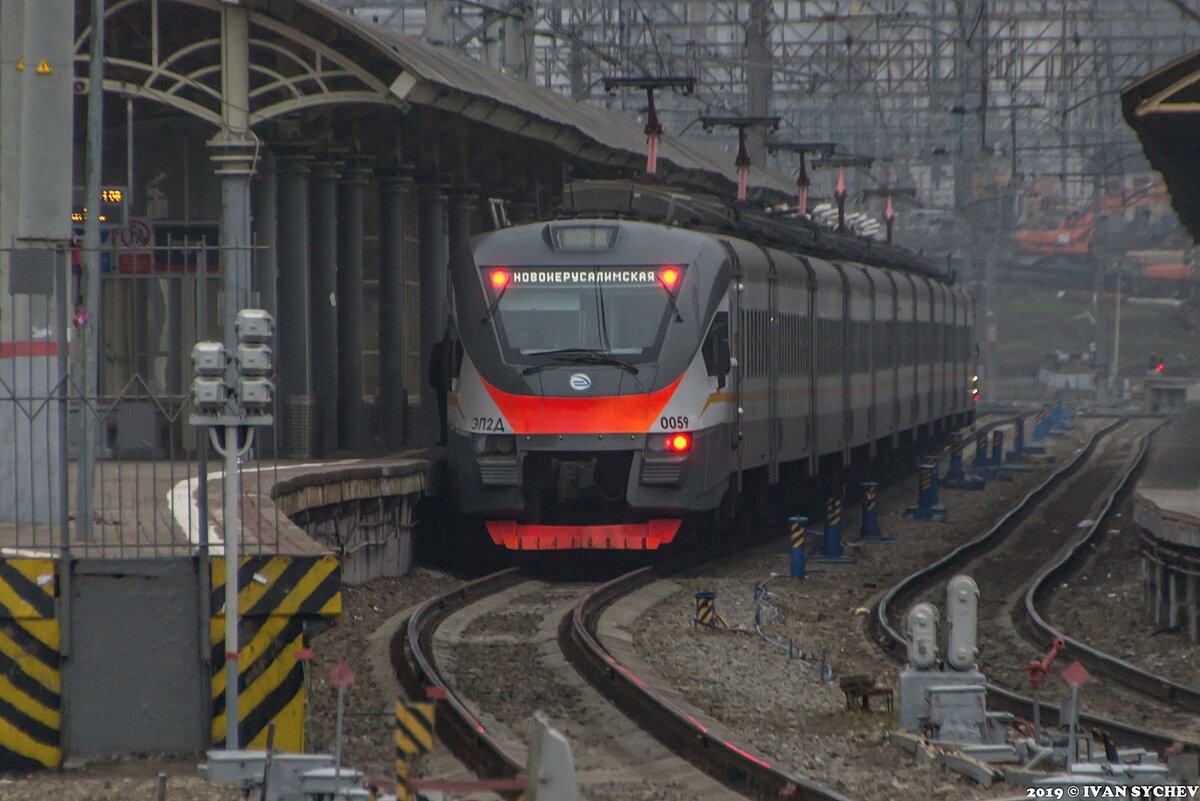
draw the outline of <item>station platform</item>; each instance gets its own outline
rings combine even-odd
[[[390,499],[405,499],[409,508],[436,483],[443,459],[441,448],[415,448],[372,458],[348,457],[309,461],[265,460],[244,464],[241,471],[241,547],[244,554],[315,555],[334,553],[359,543],[338,542],[342,527],[328,525],[356,503]],[[74,461],[69,468],[67,545],[73,555],[95,558],[135,558],[191,555],[207,544],[212,556],[223,554],[224,532],[223,472],[219,461],[210,460],[207,473],[207,521],[202,525],[200,478],[196,462],[177,459],[172,461],[100,461],[96,467],[93,536],[85,541],[78,536],[75,521],[77,502],[77,473]],[[0,556],[55,558],[64,546],[62,527],[55,523],[0,523]]]
[[[1156,537],[1181,546],[1200,548],[1200,404],[1189,404],[1155,436],[1146,467],[1134,490],[1135,520],[1140,526]]]
[[[1200,642],[1200,404],[1189,404],[1154,436],[1147,465],[1133,493],[1133,517],[1142,532],[1140,547],[1142,558],[1143,584],[1147,612],[1158,627],[1183,630],[1193,642]]]

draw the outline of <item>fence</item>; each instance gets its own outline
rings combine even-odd
[[[130,248],[117,241],[103,247],[100,314],[83,306],[82,255],[78,250],[0,249],[0,266],[7,262],[7,286],[0,286],[0,443],[0,500],[0,554],[11,556],[79,555],[94,558],[184,555],[220,548],[222,463],[190,424],[191,346],[201,339],[219,339],[220,250],[201,238],[165,235],[159,242]],[[240,465],[243,543],[248,554],[277,551],[281,516],[269,496],[279,471],[277,426],[257,431],[257,443]],[[94,395],[86,392],[84,348],[90,339],[98,343]],[[212,514],[198,502],[207,488]],[[91,441],[95,467],[82,444]]]

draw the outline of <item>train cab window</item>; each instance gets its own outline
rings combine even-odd
[[[718,388],[723,388],[725,384],[725,378],[731,370],[731,358],[729,332],[728,311],[718,311],[715,315],[711,326],[702,346],[702,354],[708,375],[718,378]]]
[[[657,357],[668,322],[669,300],[653,269],[625,268],[606,270],[590,268],[585,270],[511,269],[511,282],[498,295],[494,317],[501,344],[509,362],[528,363],[532,357],[565,350],[582,350],[608,353],[633,362],[654,361]]]

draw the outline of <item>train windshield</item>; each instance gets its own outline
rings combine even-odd
[[[576,350],[608,353],[627,362],[655,361],[667,324],[670,305],[669,292],[659,278],[660,268],[620,268],[607,269],[541,268],[487,268],[485,278],[495,309],[494,320],[507,360],[519,362],[540,355]]]

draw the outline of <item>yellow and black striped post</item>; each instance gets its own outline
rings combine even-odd
[[[975,453],[972,464],[973,468],[983,468],[988,466],[988,455],[987,451],[988,445],[988,433],[985,431],[976,432]]]
[[[864,492],[863,498],[862,519],[860,530],[860,540],[866,542],[889,542],[894,541],[895,537],[886,537],[882,533],[878,519],[878,483],[869,481],[862,484]]]
[[[823,539],[820,551],[812,561],[821,562],[850,563],[854,561],[851,557],[846,556],[843,550],[842,536],[843,526],[843,509],[844,503],[840,494],[834,493],[828,497],[826,507],[826,517],[823,529]]]
[[[788,518],[789,524],[790,548],[790,578],[802,580],[806,578],[806,526],[809,521],[807,517],[799,516],[792,516]]]
[[[0,771],[25,773],[34,770],[59,767],[62,761],[61,740],[61,673],[60,626],[55,603],[56,564],[53,559],[0,559],[0,685]]]
[[[432,751],[434,740],[433,732],[435,719],[433,702],[406,702],[398,698],[395,704],[395,720],[394,741],[395,747],[396,796],[399,801],[408,801],[413,796],[409,789],[411,765],[415,757]]]
[[[246,748],[264,748],[269,723],[276,723],[275,749],[288,752],[305,751],[304,726],[306,699],[304,665],[298,655],[307,650],[304,632],[306,622],[339,615],[341,610],[340,562],[336,556],[302,557],[264,555],[240,557],[238,570],[239,628],[238,680],[239,684],[239,743]],[[225,705],[226,668],[224,634],[224,558],[211,559],[211,594],[210,623],[212,679],[211,686],[211,732],[213,747],[223,747],[226,728]]]
[[[694,594],[695,602],[695,616],[692,624],[708,628],[716,628],[715,602],[716,592],[712,591],[699,591]]]

